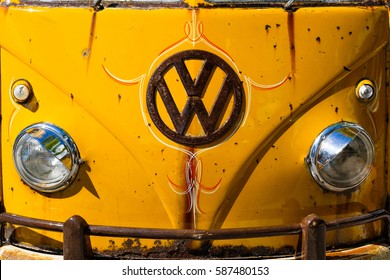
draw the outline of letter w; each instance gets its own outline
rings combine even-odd
[[[174,126],[177,133],[184,135],[188,129],[196,113],[206,135],[213,133],[218,128],[229,101],[230,94],[233,88],[232,82],[230,80],[228,75],[226,76],[222,86],[214,103],[210,115],[201,100],[207,88],[215,70],[215,64],[207,60],[204,61],[199,74],[195,81],[193,81],[184,61],[176,61],[174,65],[185,88],[188,98],[186,103],[182,112],[180,113],[174,101],[166,83],[163,77],[157,84],[158,90],[167,109]]]

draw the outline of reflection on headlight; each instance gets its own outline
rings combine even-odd
[[[330,126],[320,133],[320,134],[315,140],[306,159],[311,174],[317,183],[322,187],[328,190],[339,192],[350,190],[358,186],[367,178],[370,173],[374,159],[374,149],[372,141],[368,133],[361,126],[348,122],[342,122]]]
[[[77,174],[81,162],[78,150],[75,144],[69,135],[60,128],[48,123],[39,123],[28,127],[21,132],[15,140],[13,152],[13,159],[17,170],[23,181],[30,186],[35,189],[42,192],[52,192],[61,190],[68,186],[73,181]]]

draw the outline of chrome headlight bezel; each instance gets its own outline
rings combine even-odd
[[[52,124],[43,122],[31,125],[21,131],[14,142],[13,151],[13,158],[14,164],[18,173],[24,182],[32,188],[40,192],[49,193],[62,190],[68,186],[73,182],[77,175],[81,161],[79,152],[75,143],[67,132],[60,128]]]
[[[358,125],[354,123],[346,122],[339,122],[328,127],[320,133],[313,143],[306,161],[312,176],[319,186],[327,190],[337,192],[342,192],[354,190],[362,184],[370,174],[373,165],[375,153],[374,152],[374,145],[368,132]],[[362,153],[355,150],[362,147]],[[345,172],[345,178],[339,175]],[[361,160],[357,163],[352,161],[354,160]]]

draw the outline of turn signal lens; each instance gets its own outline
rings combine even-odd
[[[358,83],[355,89],[355,93],[358,99],[359,100],[363,102],[368,102],[372,100],[375,96],[376,95],[375,86],[373,82],[369,80],[365,79]]]

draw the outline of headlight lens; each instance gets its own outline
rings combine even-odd
[[[69,135],[60,128],[48,123],[40,123],[28,127],[19,134],[14,144],[13,155],[13,159],[17,170],[23,181],[30,186],[35,189],[42,192],[52,192],[60,190],[68,186],[73,181],[77,174],[81,162],[78,150],[75,144]]]
[[[361,127],[355,124],[347,122],[342,122],[333,125],[325,129],[315,140],[310,150],[309,155],[306,160],[309,166],[311,174],[317,183],[322,187],[328,190],[340,192],[352,189],[358,186],[367,178],[370,173],[374,159],[374,149],[372,141],[368,133]]]

